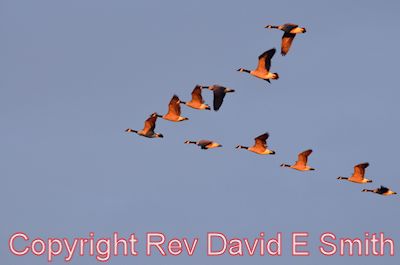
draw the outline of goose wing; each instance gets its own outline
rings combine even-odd
[[[312,150],[310,149],[307,150],[302,152],[298,154],[298,160],[296,162],[297,166],[298,165],[306,166],[307,165],[308,157],[312,152]]]
[[[365,173],[365,169],[369,166],[369,163],[360,163],[362,164],[355,165],[354,168],[354,172],[352,176],[351,175],[351,179],[358,180],[358,181],[362,181],[364,178]]]
[[[281,25],[281,30],[285,32],[289,32],[294,29],[298,27],[298,25],[296,24],[291,23],[288,23]]]
[[[267,144],[266,140],[268,139],[269,135],[268,133],[264,133],[264,134],[258,136],[253,140],[255,140],[255,144],[254,147],[259,148],[261,150],[265,150],[267,148]]]
[[[170,100],[168,113],[171,114],[173,114],[177,116],[180,116],[181,112],[180,103],[179,97],[176,95],[174,95],[171,100]]]
[[[154,113],[145,121],[143,130],[146,134],[147,133],[151,131],[154,131],[156,125],[157,115],[158,114]]]
[[[212,143],[212,141],[210,140],[203,140],[205,139],[201,140],[197,143],[200,145],[207,145]]]
[[[382,194],[388,192],[389,190],[390,189],[384,186],[380,186],[378,189],[378,193]]]
[[[290,32],[285,32],[282,37],[281,48],[281,53],[284,57],[287,54],[290,48],[296,34],[288,33]]]
[[[201,87],[200,85],[196,85],[191,94],[192,96],[192,100],[193,102],[204,103],[204,101],[202,97],[201,91]]]
[[[264,73],[268,73],[270,69],[271,65],[271,60],[274,55],[277,49],[273,48],[267,51],[266,51],[258,57],[258,65],[256,69],[256,71],[262,72]]]
[[[207,140],[200,140],[198,143],[198,144],[201,148],[206,149],[208,145],[213,143],[213,141]]]
[[[215,111],[218,111],[222,104],[226,93],[225,92],[225,87],[220,86],[216,86],[213,90],[213,96],[214,94],[213,103],[213,107]]]

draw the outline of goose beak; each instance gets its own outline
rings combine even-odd
[[[392,193],[395,195],[398,193],[396,192]]]
[[[209,89],[209,86],[199,86],[203,89]]]
[[[208,106],[204,109],[208,110],[211,110],[210,106]]]
[[[275,155],[276,153],[277,152],[273,151],[272,150],[271,155]]]

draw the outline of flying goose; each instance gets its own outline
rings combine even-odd
[[[143,129],[138,131],[133,129],[129,128],[125,130],[126,132],[135,133],[141,136],[147,137],[150,138],[163,138],[163,135],[159,133],[155,133],[154,130],[156,126],[156,121],[158,116],[157,113],[152,113],[149,118],[145,121]]]
[[[202,110],[207,109],[205,110],[210,110],[210,106],[204,103],[204,101],[202,97],[201,90],[202,87],[200,85],[196,85],[191,94],[192,96],[192,97],[191,101],[187,102],[180,101],[181,104],[184,104],[192,108]]]
[[[370,192],[386,196],[390,195],[394,195],[398,193],[396,192],[395,192],[386,187],[382,186],[379,186],[381,187],[371,190],[367,189],[363,189],[362,192]]]
[[[210,149],[218,147],[222,147],[222,145],[216,142],[210,140],[206,140],[192,141],[188,140],[183,143],[188,144],[195,144],[201,147],[201,149],[207,150],[205,149]]]
[[[188,118],[180,116],[181,114],[180,100],[178,96],[174,94],[170,101],[168,108],[168,113],[164,115],[157,115],[157,116],[169,121],[178,122],[186,120],[188,120]]]
[[[340,176],[336,179],[343,180],[347,180],[351,182],[363,184],[372,182],[372,180],[367,179],[364,177],[365,173],[365,169],[369,166],[369,163],[362,163],[354,166],[354,172],[351,177],[347,178],[348,177],[342,177]]]
[[[201,86],[201,88],[206,89],[213,91],[213,109],[216,111],[218,111],[222,104],[226,93],[231,93],[236,91],[234,89],[230,89],[219,85],[213,85],[211,86]]]
[[[270,79],[279,79],[279,77],[278,73],[271,73],[270,70],[271,64],[271,60],[274,55],[277,49],[273,48],[267,51],[266,51],[258,57],[258,64],[256,69],[252,70],[248,70],[243,68],[239,68],[237,71],[241,72],[245,72],[256,77],[264,80],[270,83]]]
[[[265,26],[265,28],[273,28],[282,30],[284,33],[282,37],[281,52],[281,53],[284,57],[288,52],[290,48],[294,38],[295,38],[296,34],[305,33],[307,29],[298,26],[298,25],[290,23],[289,23],[277,26],[269,25]]]
[[[296,161],[294,165],[282,164],[281,163],[281,167],[287,167],[301,171],[304,171],[315,170],[315,169],[308,166],[307,163],[308,156],[313,152],[311,151],[313,150],[309,149],[298,154],[298,160]]]
[[[258,136],[253,140],[255,140],[255,144],[253,146],[249,147],[244,146],[240,145],[236,146],[236,148],[241,149],[245,149],[252,152],[262,155],[275,154],[275,151],[271,150],[268,149],[267,142],[269,135],[268,133],[264,133],[264,134]]]

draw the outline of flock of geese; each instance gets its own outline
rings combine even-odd
[[[163,134],[155,132],[157,118],[161,118],[173,122],[179,122],[187,120],[189,118],[181,116],[181,103],[189,107],[200,110],[211,110],[211,107],[205,103],[202,97],[202,90],[207,89],[213,92],[213,108],[215,112],[219,110],[227,93],[235,92],[235,90],[220,85],[216,85],[206,86],[196,85],[191,94],[191,100],[186,102],[180,100],[177,95],[173,95],[172,99],[170,100],[167,113],[163,115],[154,112],[146,119],[143,130],[134,130],[130,128],[126,129],[125,132],[134,133],[149,138],[163,138]],[[237,71],[247,73],[253,76],[271,83],[271,80],[275,80],[279,79],[279,74],[270,72],[271,64],[271,60],[276,52],[275,48],[266,51],[259,56],[257,68],[253,70],[248,70],[240,67]],[[284,56],[288,53],[294,39],[297,34],[305,33],[306,29],[295,24],[289,23],[277,26],[268,25],[264,28],[273,29],[278,29],[284,32],[281,43],[281,55]],[[254,145],[249,147],[240,145],[235,146],[238,149],[244,149],[260,155],[274,155],[276,151],[268,149],[267,141],[269,134],[265,133],[256,137]],[[361,184],[369,183],[373,181],[365,178],[365,170],[369,165],[369,163],[362,163],[354,166],[354,173],[349,177],[339,177],[336,179]],[[309,171],[316,170],[307,164],[308,158],[311,154],[313,150],[309,149],[298,154],[298,158],[296,162],[291,165],[287,164],[281,164],[281,167],[285,167],[300,171]],[[205,139],[196,141],[188,140],[183,143],[188,144],[194,144],[205,150],[222,147],[222,145],[214,141]],[[382,195],[393,195],[397,193],[386,187],[380,186],[379,188],[373,189],[363,189],[362,192],[370,192]]]

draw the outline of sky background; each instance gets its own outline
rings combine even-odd
[[[112,257],[109,264],[278,264],[359,264],[394,263],[400,254],[399,196],[386,197],[359,192],[364,188],[375,188],[382,184],[400,192],[398,153],[400,145],[398,69],[400,38],[397,33],[400,20],[398,13],[400,3],[396,1],[125,1],[86,0],[56,1],[21,1],[1,0],[0,5],[0,119],[1,139],[0,232],[1,264],[46,264],[46,256],[13,256],[8,249],[8,239],[14,232],[23,231],[31,237],[86,237],[92,230],[98,237],[110,237],[115,230],[126,237],[134,231],[139,239],[139,257]],[[182,113],[189,121],[174,123],[158,119],[156,131],[164,134],[164,139],[150,139],[123,132],[127,128],[142,129],[144,120],[153,112],[165,113],[171,96],[175,93],[187,101],[195,84],[221,84],[237,90],[227,96],[219,112],[199,111],[182,106]],[[330,231],[345,237],[363,237],[364,232],[384,232],[396,241],[396,257],[324,257],[317,251],[319,234]],[[231,237],[256,237],[262,230],[268,237],[283,232],[283,257],[206,257],[205,240],[208,231],[220,231]],[[288,21],[307,27],[307,33],[296,37],[288,55],[284,58],[277,52],[272,62],[272,71],[279,73],[280,79],[270,84],[235,70],[241,67],[253,70],[260,54],[273,47],[280,49],[281,31],[263,29],[266,24],[281,24]],[[144,236],[147,231],[162,231],[169,237],[201,237],[195,256],[164,257],[143,255]],[[234,148],[237,144],[252,145],[254,137],[266,131],[270,132],[269,147],[277,152],[275,156],[261,156]],[[311,257],[303,258],[290,256],[290,234],[294,231],[309,231]],[[352,175],[354,164],[370,162],[366,176],[375,181],[371,184],[361,185],[336,180],[337,176]],[[311,172],[299,172],[279,167],[280,163],[293,163],[300,151],[313,148],[309,163],[318,170]],[[215,140],[223,144],[223,148],[205,151],[182,143],[203,138]],[[75,256],[71,264],[97,264],[96,258]],[[206,102],[212,103],[211,91],[203,91]],[[52,264],[62,264],[62,258],[58,256]]]

